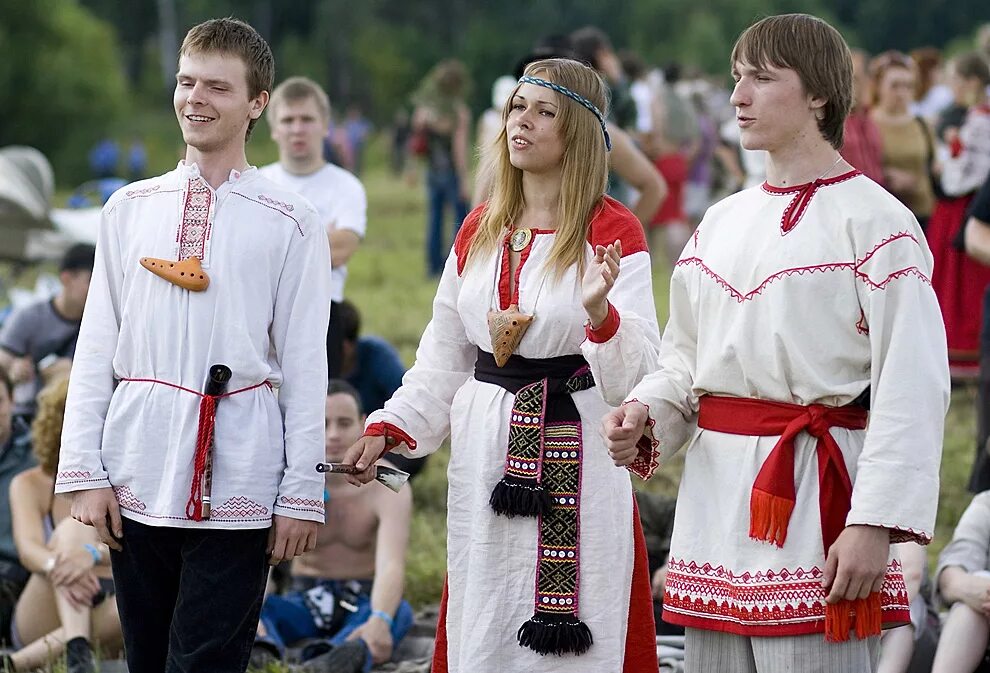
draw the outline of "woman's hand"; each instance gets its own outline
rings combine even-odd
[[[54,557],[55,563],[48,575],[52,583],[57,586],[66,585],[75,583],[92,571],[96,564],[93,555],[84,547],[80,547],[56,552]]]
[[[608,307],[607,298],[619,274],[622,251],[621,242],[617,240],[607,246],[598,245],[595,249],[595,255],[585,272],[582,282],[582,303],[589,317],[593,329],[597,327],[604,321],[608,314]]]
[[[354,465],[363,471],[352,475],[346,475],[347,481],[356,486],[360,486],[373,481],[376,475],[376,468],[374,464],[385,452],[386,442],[384,436],[362,436],[357,442],[347,449],[341,462],[348,465]]]

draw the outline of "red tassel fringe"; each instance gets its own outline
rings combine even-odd
[[[203,520],[202,482],[206,464],[207,450],[213,438],[216,404],[217,398],[209,395],[204,395],[201,400],[200,407],[198,432],[196,450],[194,460],[194,470],[189,497],[186,508],[186,516],[195,521]]]
[[[795,505],[794,501],[753,488],[751,499],[751,517],[749,535],[752,539],[770,542],[782,548],[786,539],[788,523]]]
[[[849,639],[850,630],[854,628],[858,640],[881,635],[882,615],[880,596],[879,592],[873,592],[865,599],[858,599],[854,601],[845,600],[835,604],[826,605],[825,635],[829,642],[843,642]]]

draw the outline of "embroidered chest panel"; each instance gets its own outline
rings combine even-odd
[[[176,241],[178,245],[178,260],[182,261],[194,256],[205,262],[211,225],[211,215],[214,205],[214,195],[212,191],[203,179],[200,177],[188,180]]]

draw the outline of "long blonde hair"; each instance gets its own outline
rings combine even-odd
[[[546,264],[558,280],[569,267],[575,264],[583,268],[588,227],[594,211],[600,204],[607,186],[608,170],[605,142],[601,126],[593,113],[568,97],[558,94],[559,102],[555,125],[564,146],[561,175],[561,186],[556,220],[557,233]],[[488,201],[471,244],[466,264],[470,264],[480,256],[497,248],[512,225],[522,214],[525,204],[523,189],[523,171],[513,166],[509,159],[506,124],[518,87],[518,83],[503,107],[501,132],[486,152],[492,168],[492,184]],[[569,59],[547,59],[531,63],[525,70],[525,75],[542,78],[565,87],[589,100],[605,115],[608,102],[607,88],[600,76],[590,67]]]

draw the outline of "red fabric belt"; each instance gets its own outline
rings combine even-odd
[[[750,537],[783,547],[790,518],[796,501],[794,440],[799,433],[806,432],[817,439],[816,448],[818,462],[819,506],[825,556],[845,526],[845,520],[851,507],[852,485],[841,451],[830,431],[832,427],[859,430],[867,427],[868,412],[860,406],[832,407],[816,404],[805,406],[771,401],[706,395],[700,398],[698,427],[735,435],[780,437],[763,464],[753,484],[750,506]],[[861,618],[856,620],[857,634],[862,638],[880,630],[879,594],[866,599],[827,607],[826,632],[832,639],[845,640],[848,636],[851,611]]]
[[[145,378],[125,378],[118,379],[121,381],[160,384],[193,394],[201,398],[196,446],[194,457],[194,470],[186,512],[187,518],[197,521],[209,518],[212,475],[212,458],[211,451],[215,427],[216,403],[220,399],[258,388],[265,385],[271,388],[270,382],[266,381],[219,395],[210,395],[176,384],[160,380]]]

